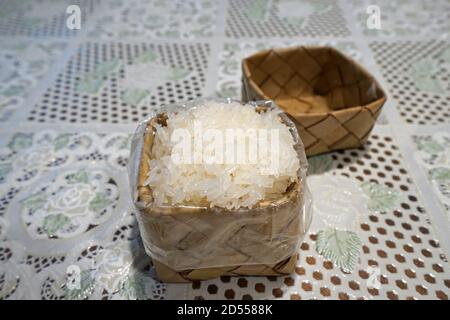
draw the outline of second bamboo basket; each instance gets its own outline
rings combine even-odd
[[[242,97],[243,102],[254,100],[272,100],[294,119],[305,147],[306,155],[310,156],[339,149],[358,147],[366,141],[387,98],[384,92],[376,80],[361,66],[332,47],[309,47],[301,46],[292,48],[274,49],[259,52],[243,60],[242,66],[243,74]]]

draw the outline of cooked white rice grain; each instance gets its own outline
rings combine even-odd
[[[300,163],[294,147],[294,140],[287,126],[282,124],[276,111],[271,111],[259,114],[252,106],[235,103],[230,104],[208,101],[198,107],[168,114],[167,127],[157,126],[154,141],[151,152],[150,170],[146,182],[152,189],[155,205],[207,204],[228,209],[249,208],[253,206],[259,201],[265,199],[275,199],[281,196],[292,182],[296,181]],[[279,145],[278,152],[270,149],[270,140],[248,138],[247,140],[257,144],[257,148],[265,147],[269,149],[265,158],[258,154],[257,163],[182,163],[174,162],[172,156],[181,156],[181,151],[171,139],[175,129],[183,129],[190,133],[191,141],[201,141],[203,148],[200,152],[191,147],[192,154],[203,159],[205,155],[211,155],[212,141],[202,141],[198,131],[194,129],[195,123],[201,124],[203,134],[207,129],[218,129],[225,137],[227,129],[265,129],[269,132],[273,129],[277,129],[279,136]],[[275,170],[268,174],[267,165],[274,162],[272,156],[280,162]],[[245,159],[250,159],[248,144],[245,150]],[[223,141],[224,155],[228,147]]]

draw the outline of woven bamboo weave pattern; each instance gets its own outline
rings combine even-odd
[[[364,143],[367,139],[386,99],[386,95],[377,82],[365,69],[333,48],[325,47],[301,47],[274,49],[259,52],[243,60],[242,66],[243,74],[242,97],[243,102],[254,100],[273,100],[294,119],[305,147],[307,156],[323,153],[333,150],[357,147]]]
[[[294,182],[279,199],[261,201],[256,207],[235,212],[216,207],[189,206],[157,207],[152,206],[152,191],[145,183],[149,169],[155,124],[165,125],[167,118],[166,114],[160,114],[148,122],[141,158],[138,182],[138,201],[140,205],[137,217],[144,245],[148,253],[152,256],[157,274],[162,281],[171,282],[182,282],[212,278],[224,275],[285,275],[293,271],[297,257],[296,253],[300,238],[305,234],[309,222],[302,216],[303,196],[303,189],[301,181]]]

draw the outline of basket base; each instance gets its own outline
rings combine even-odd
[[[229,267],[213,268],[196,269],[181,271],[176,271],[161,263],[155,260],[153,261],[159,280],[163,282],[174,283],[178,283],[189,282],[197,280],[203,280],[220,277],[221,276],[282,276],[287,275],[293,272],[299,256],[296,254],[274,265],[266,265],[262,264],[258,265],[246,265]]]

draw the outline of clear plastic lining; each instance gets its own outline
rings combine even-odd
[[[190,206],[155,206],[152,201],[150,188],[142,183],[148,172],[148,165],[144,165],[151,151],[152,121],[163,115],[187,108],[192,108],[209,100],[201,99],[193,101],[165,106],[157,113],[152,114],[139,124],[133,139],[129,164],[129,175],[134,204],[138,210],[137,217],[142,239],[147,253],[154,259],[174,270],[179,271],[196,269],[228,267],[247,265],[258,265],[275,266],[295,254],[311,222],[311,196],[306,184],[307,163],[304,148],[294,123],[290,120],[288,116],[271,101],[258,101],[249,103],[259,110],[277,110],[281,120],[289,129],[294,138],[295,146],[300,162],[297,182],[292,184],[279,200],[262,201],[252,208],[245,208],[230,210],[218,207]],[[230,103],[235,101],[228,99],[213,99],[217,102]]]

